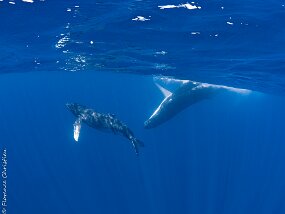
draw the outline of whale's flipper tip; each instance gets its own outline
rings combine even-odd
[[[81,118],[79,117],[75,122],[73,125],[74,129],[74,139],[77,143],[79,138],[81,127]]]
[[[161,84],[155,83],[156,87],[157,86],[164,96],[164,97],[168,97],[172,95],[172,92],[171,92],[160,85]]]

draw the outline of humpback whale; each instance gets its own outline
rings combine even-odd
[[[159,78],[155,77],[154,81],[160,80],[172,84],[180,85],[174,92],[170,92],[170,91],[161,86],[161,84],[155,83],[164,95],[165,97],[163,100],[148,120],[145,121],[144,126],[147,129],[153,128],[158,126],[167,121],[188,107],[194,104],[203,100],[208,99],[216,95],[221,92],[226,91],[231,91],[241,93],[248,93],[250,90],[243,89],[239,89],[220,85],[216,85],[205,83],[196,82],[189,80],[180,80],[163,77],[164,78]]]
[[[116,118],[114,114],[107,114],[99,113],[85,106],[75,103],[67,103],[66,105],[69,110],[74,114],[77,119],[73,125],[74,127],[74,137],[75,141],[78,141],[79,136],[82,122],[95,129],[103,131],[108,131],[114,134],[120,134],[130,140],[134,148],[137,155],[139,154],[139,146],[143,146],[143,143],[135,137],[132,131],[122,122],[118,119]]]

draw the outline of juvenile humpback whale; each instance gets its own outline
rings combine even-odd
[[[159,79],[157,78],[154,80],[160,80],[165,81],[172,84],[179,84],[180,86],[173,93],[169,91],[156,82],[156,84],[160,90],[161,90],[165,97],[164,99],[154,112],[149,119],[145,121],[144,126],[147,129],[156,127],[170,119],[183,110],[192,105],[205,99],[210,98],[221,92],[226,91],[231,91],[241,93],[248,93],[250,90],[243,89],[239,89],[220,85],[216,85],[196,82],[188,80],[180,80],[172,79],[164,77]]]
[[[136,138],[134,136],[133,132],[123,123],[112,114],[104,114],[96,112],[92,109],[88,108],[85,106],[75,103],[67,103],[66,105],[67,107],[76,117],[77,118],[74,124],[74,137],[75,141],[78,141],[79,136],[82,122],[86,123],[89,126],[96,129],[103,131],[109,131],[115,134],[120,134],[127,138],[129,140],[130,140],[134,148],[137,155],[138,155],[139,151],[138,147],[143,145],[143,143]]]

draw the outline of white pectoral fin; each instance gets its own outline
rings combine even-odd
[[[81,118],[79,117],[75,122],[73,125],[74,129],[74,139],[77,143],[79,138],[81,126]]]
[[[157,83],[154,84],[159,88],[162,93],[163,93],[164,97],[167,97],[172,95],[172,92],[171,92],[163,87]]]

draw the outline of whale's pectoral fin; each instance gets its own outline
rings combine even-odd
[[[77,143],[78,142],[79,134],[80,136],[81,123],[82,119],[79,117],[74,123],[73,125],[74,129],[74,139]]]
[[[154,84],[157,86],[164,96],[164,97],[168,97],[172,95],[172,92],[171,92],[163,87],[157,83]]]
[[[165,97],[169,96],[171,93],[172,95],[171,91],[175,91],[180,88],[187,84],[189,88],[190,84],[193,88],[199,85],[200,83],[189,80],[173,79],[175,78],[160,76],[156,76],[152,78],[157,87],[161,90]],[[168,89],[165,89],[166,88]]]

